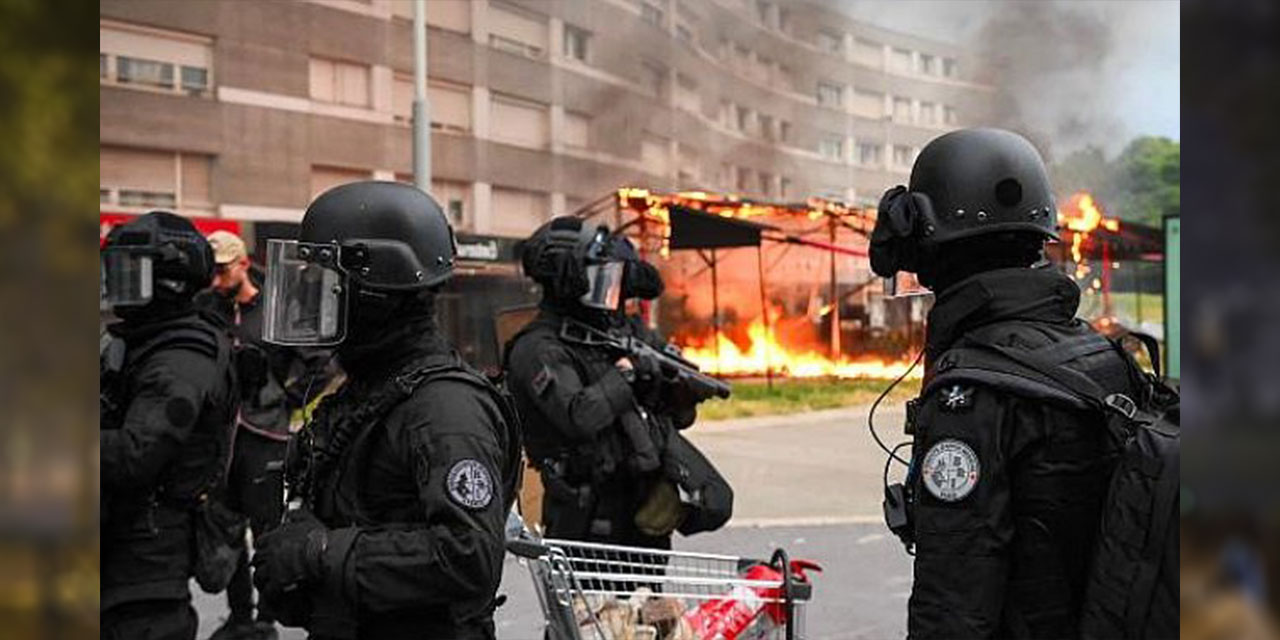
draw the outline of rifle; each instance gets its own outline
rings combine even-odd
[[[562,325],[560,337],[568,342],[607,349],[621,356],[636,358],[649,358],[659,363],[664,375],[689,389],[699,401],[715,397],[726,399],[731,396],[731,387],[728,383],[701,372],[696,364],[684,358],[669,344],[659,350],[641,339],[630,336],[616,335],[572,319],[566,319]]]

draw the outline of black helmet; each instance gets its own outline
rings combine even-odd
[[[213,276],[213,252],[207,240],[188,219],[166,211],[152,211],[111,230],[101,250],[101,261],[104,299],[111,306],[145,305],[156,297],[189,298],[210,284]]]
[[[872,237],[872,268],[880,275],[888,277],[899,270],[919,272],[921,253],[928,253],[945,243],[964,238],[1003,232],[1026,232],[1053,239],[1057,238],[1056,210],[1046,170],[1039,154],[1029,141],[1014,132],[989,128],[956,130],[934,139],[921,151],[913,166],[909,189],[899,186],[887,191],[879,206],[876,228]]]
[[[587,306],[600,309],[616,309],[620,300],[622,280],[625,263],[623,259],[613,254],[613,243],[607,226],[569,216],[560,216],[542,225],[527,239],[521,243],[520,254],[524,273],[543,286],[544,294],[549,298],[564,302],[577,301]]]
[[[453,274],[456,251],[454,234],[441,208],[432,197],[411,185],[380,181],[364,181],[336,186],[317,197],[306,210],[297,241],[275,240],[268,241],[267,322],[264,332],[266,339],[283,344],[338,344],[345,335],[348,291],[353,285],[361,290],[407,294],[437,287]]]

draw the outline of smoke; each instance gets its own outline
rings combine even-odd
[[[1102,6],[1057,1],[990,4],[987,19],[970,38],[968,45],[976,65],[972,76],[979,82],[995,88],[991,109],[985,118],[989,124],[1019,131],[1034,139],[1046,154],[1053,156],[1092,145],[1109,148],[1124,137],[1124,127],[1118,114],[1115,75],[1117,45],[1121,36],[1117,30],[1133,22],[1127,19],[1128,3],[1112,3]]]

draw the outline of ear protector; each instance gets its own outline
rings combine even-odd
[[[928,196],[922,193],[908,191],[906,186],[898,185],[885,192],[877,208],[877,220],[871,236],[869,256],[872,270],[881,277],[891,277],[899,271],[918,273],[922,257],[921,240],[934,232],[932,204]]]

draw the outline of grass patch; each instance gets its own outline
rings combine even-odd
[[[764,415],[799,413],[816,410],[870,404],[890,384],[890,380],[796,379],[775,380],[773,388],[769,389],[765,381],[752,379],[733,381],[733,395],[727,400],[712,399],[699,405],[698,416],[700,420],[716,420]],[[901,402],[917,394],[920,387],[920,380],[904,380],[891,393],[885,402]]]

